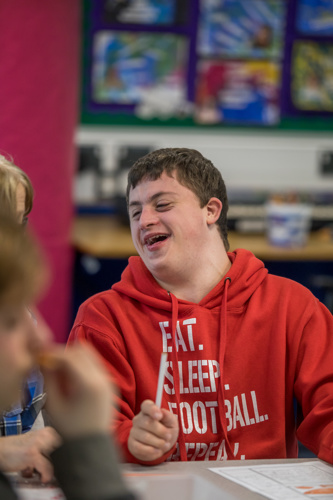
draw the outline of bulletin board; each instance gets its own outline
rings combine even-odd
[[[129,125],[209,127],[229,127],[310,130],[333,130],[333,0],[84,0],[81,120],[82,124],[111,125]]]

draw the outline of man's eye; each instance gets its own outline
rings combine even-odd
[[[170,204],[168,203],[161,203],[162,204],[158,204],[156,207],[156,209],[161,211],[166,210],[170,208]]]
[[[139,217],[140,215],[140,211],[135,211],[134,213],[133,211],[131,215],[132,219],[135,219]]]

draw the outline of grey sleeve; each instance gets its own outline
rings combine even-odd
[[[1,471],[0,474],[0,499],[3,500],[18,500],[18,498],[15,493],[13,488],[8,479]]]
[[[55,474],[59,484],[65,495],[67,500],[135,500],[135,496],[130,493],[123,480],[118,463],[118,459],[115,448],[109,436],[100,434],[65,441],[63,445],[51,454],[51,458],[54,466]]]

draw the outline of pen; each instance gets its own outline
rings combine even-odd
[[[159,408],[161,406],[162,396],[163,386],[166,367],[167,359],[167,353],[162,351],[161,355],[159,371],[157,389],[155,403]]]

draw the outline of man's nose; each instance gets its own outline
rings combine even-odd
[[[157,223],[158,219],[156,211],[153,208],[149,207],[143,207],[140,215],[139,224],[141,229],[144,229],[148,227]]]

